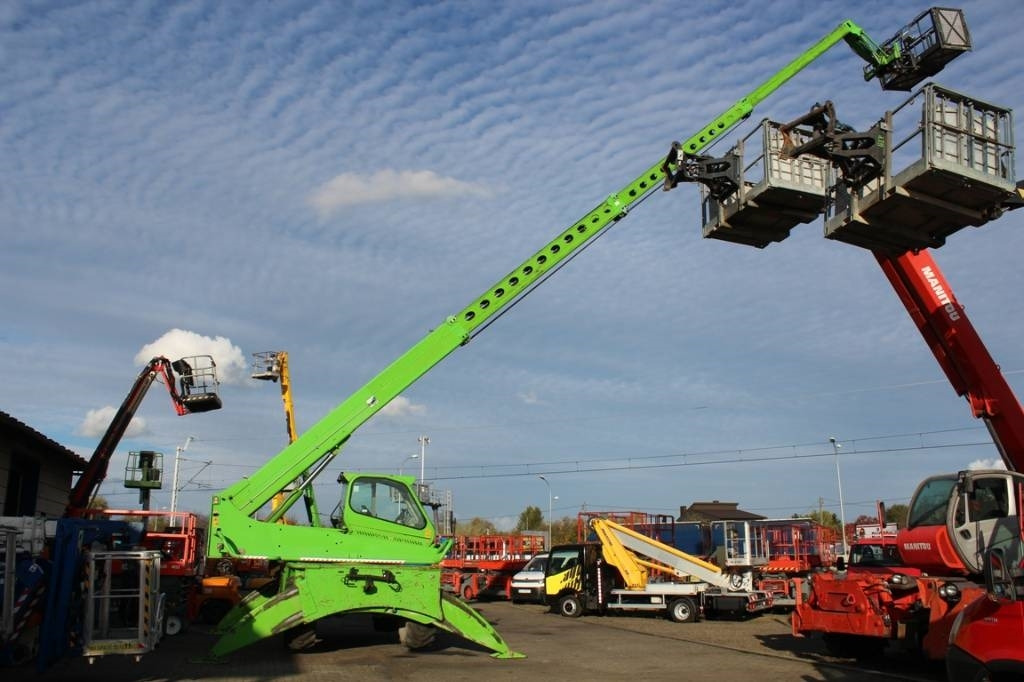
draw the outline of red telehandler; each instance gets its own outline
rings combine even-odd
[[[1016,680],[1024,676],[1024,473],[1024,411],[929,252],[965,226],[981,226],[1024,204],[1022,185],[1014,182],[1012,116],[1008,109],[929,83],[864,133],[837,121],[832,103],[816,104],[809,113],[786,125],[764,120],[761,126],[763,177],[757,178],[743,158],[759,140],[749,135],[723,158],[703,162],[717,171],[717,182],[705,191],[705,236],[760,247],[787,238],[791,227],[825,213],[825,237],[871,250],[958,395],[966,397],[974,417],[984,420],[1007,470],[968,470],[930,477],[920,484],[910,503],[907,526],[895,538],[902,565],[816,573],[798,586],[791,628],[796,636],[821,635],[832,654],[862,658],[878,655],[893,642],[945,663],[949,680]],[[914,41],[905,36],[911,49],[941,49],[941,40]],[[952,31],[966,38],[966,27],[951,21]],[[894,173],[894,158],[911,164]]]

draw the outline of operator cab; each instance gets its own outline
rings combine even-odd
[[[850,547],[850,556],[848,565],[852,567],[887,567],[902,566],[902,562],[896,545],[892,542],[886,543],[880,538],[876,540],[859,541]]]
[[[988,549],[1001,548],[1010,556],[1021,556],[1021,518],[1018,514],[1024,489],[1024,475],[1003,470],[975,470],[931,477],[919,486],[911,502],[907,530],[900,534],[899,551],[908,564],[918,566],[927,571],[953,569],[968,574],[980,574],[983,569],[983,555]]]
[[[363,525],[362,521],[373,519],[403,526],[420,532],[428,526],[428,521],[422,507],[409,487],[398,480],[386,477],[373,475],[361,475],[350,477],[342,473],[338,479],[343,487],[342,499],[329,517],[334,527],[343,529],[355,525]]]

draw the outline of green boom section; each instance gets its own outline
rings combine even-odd
[[[281,581],[286,587],[272,596],[253,591],[216,627],[220,638],[210,650],[210,656],[215,660],[254,642],[303,625],[311,625],[321,618],[338,613],[359,613],[400,618],[438,627],[459,635],[488,649],[498,658],[517,658],[523,656],[512,651],[493,627],[474,610],[455,598],[444,594],[441,589],[439,572],[436,568],[398,565],[382,566],[360,563],[324,564],[289,562]]]
[[[401,528],[399,524],[342,510],[335,528],[276,524],[361,425],[452,352],[469,341],[474,332],[531,289],[548,274],[628,212],[631,207],[664,182],[667,157],[585,215],[461,312],[447,319],[248,478],[239,481],[212,500],[208,556],[257,557],[281,561],[276,593],[252,593],[232,610],[220,625],[221,638],[211,652],[217,658],[257,641],[335,614],[360,612],[394,617],[451,631],[491,650],[497,657],[517,657],[488,622],[463,602],[442,593],[439,563],[449,545],[435,540],[429,523],[422,529]],[[881,50],[852,22],[846,21],[682,144],[684,153],[697,154],[750,115],[755,106],[842,39],[870,64],[865,73],[878,74],[899,55]],[[303,482],[268,519],[257,520],[256,513],[296,480]],[[358,476],[351,485],[362,485]]]
[[[446,320],[252,475],[228,488],[214,500],[212,511],[213,531],[210,535],[211,556],[217,555],[228,545],[258,547],[260,538],[249,536],[252,527],[242,527],[218,518],[221,506],[230,505],[242,515],[250,516],[320,461],[342,447],[356,429],[457,348],[467,342],[474,331],[524,293],[542,277],[627,213],[629,209],[665,179],[664,157],[625,187],[613,194],[489,289],[471,305]],[[698,153],[750,115],[755,106],[838,42],[844,39],[875,70],[881,69],[899,55],[883,52],[853,21],[845,21],[794,60],[683,143],[682,148],[686,153]],[[237,531],[248,535],[245,539],[230,537]],[[265,555],[269,553],[255,550],[252,554]]]

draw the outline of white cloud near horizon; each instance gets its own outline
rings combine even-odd
[[[968,470],[980,470],[993,469],[1004,470],[1007,468],[1005,462],[997,458],[983,458],[972,461],[968,466]]]
[[[117,409],[110,405],[88,411],[84,419],[74,432],[82,437],[96,438],[101,437],[106,431],[113,420]],[[132,418],[123,436],[125,438],[131,438],[150,434],[146,420],[137,416]]]
[[[442,176],[430,170],[404,171],[385,169],[364,177],[353,173],[341,173],[319,187],[310,194],[308,201],[323,218],[341,207],[415,197],[491,197],[493,192],[480,185]]]
[[[398,418],[408,416],[416,416],[425,414],[427,410],[425,405],[414,403],[404,396],[398,396],[381,409],[378,414],[385,417]]]

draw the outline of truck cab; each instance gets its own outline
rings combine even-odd
[[[617,571],[602,560],[600,543],[581,543],[555,546],[550,551],[544,575],[544,588],[545,600],[552,610],[569,617],[577,617],[586,612],[601,611],[611,587],[622,587],[622,580]]]

